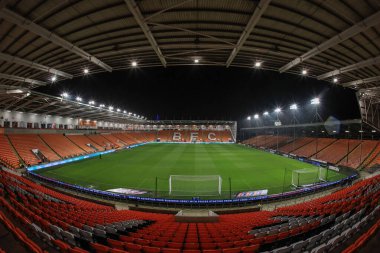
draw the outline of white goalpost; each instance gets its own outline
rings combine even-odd
[[[176,196],[214,196],[221,195],[222,191],[222,177],[219,175],[170,175],[169,180],[169,195]]]
[[[297,187],[304,187],[312,185],[318,183],[327,181],[327,171],[328,169],[323,167],[320,167],[316,168],[307,168],[303,169],[295,170],[292,171],[292,183],[291,181],[292,186]]]

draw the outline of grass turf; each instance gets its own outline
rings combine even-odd
[[[102,156],[102,159],[96,158],[81,161],[53,168],[34,171],[39,174],[66,182],[104,190],[118,188],[124,188],[154,191],[156,176],[159,195],[166,196],[168,191],[168,180],[170,175],[219,175],[223,178],[222,189],[225,197],[229,192],[229,182],[227,178],[231,178],[232,192],[236,193],[246,191],[268,189],[270,194],[277,193],[290,190],[292,170],[314,167],[312,165],[288,158],[234,144],[174,144],[154,143]],[[341,175],[329,170],[329,179],[338,179]]]

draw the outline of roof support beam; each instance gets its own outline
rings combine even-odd
[[[232,51],[226,63],[226,67],[229,67],[236,56],[250,35],[254,28],[269,5],[271,1],[272,0],[260,0],[260,1],[256,7],[249,21],[239,39],[236,45]]]
[[[336,76],[336,75],[351,71],[361,68],[373,65],[378,64],[380,63],[380,56],[379,56],[359,62],[348,66],[342,67],[342,68],[331,71],[318,76],[317,77],[318,80],[325,79],[329,77]]]
[[[354,86],[362,84],[370,83],[380,81],[380,76],[376,76],[374,77],[367,78],[365,79],[361,79],[349,82],[348,82],[341,84],[344,88],[345,87]]]
[[[46,111],[45,114],[48,114],[63,110],[65,110],[71,107],[71,105],[66,106],[60,107],[59,107],[49,111]]]
[[[175,4],[174,4],[168,7],[153,14],[145,18],[144,17],[144,21],[146,21],[169,10],[176,8],[185,4],[189,2],[195,1],[193,0],[185,0],[179,3]]]
[[[380,10],[378,12],[359,22],[335,36],[331,38],[317,46],[283,66],[279,70],[281,73],[286,71],[308,59],[315,56],[324,51],[362,32],[371,27],[380,23]]]
[[[17,25],[20,27],[38,35],[67,50],[89,61],[110,72],[112,71],[112,67],[109,66],[92,55],[88,53],[59,36],[55,34],[35,23],[29,20],[6,8],[0,9],[0,18]]]
[[[32,113],[36,111],[40,110],[53,105],[57,104],[59,102],[50,102],[52,103],[43,104],[43,105],[29,111],[28,112],[28,113]]]
[[[147,24],[144,20],[144,18],[140,10],[137,5],[137,3],[133,0],[124,0],[127,5],[129,10],[133,15],[136,21],[144,33],[150,44],[155,52],[159,58],[163,66],[166,68],[167,64],[166,60],[161,51]]]
[[[40,99],[40,97],[36,97],[32,99],[31,99],[28,101],[17,106],[18,107],[13,108],[14,111],[16,111],[36,101]]]
[[[0,78],[16,81],[27,83],[34,84],[41,86],[46,85],[47,83],[42,81],[31,79],[23,77],[12,75],[11,75],[0,73]]]
[[[3,53],[0,52],[0,60],[3,60],[8,62],[17,64],[32,68],[46,72],[51,73],[55,75],[61,76],[66,78],[71,79],[73,78],[73,75],[69,74],[59,70],[46,66],[39,64],[35,62],[19,58],[19,57],[14,56]]]

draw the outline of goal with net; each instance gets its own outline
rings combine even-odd
[[[327,168],[321,167],[317,167],[319,168],[309,168],[294,170],[292,172],[292,186],[297,187],[305,187],[313,185],[318,183],[327,181]]]
[[[220,175],[170,175],[169,180],[169,195],[176,196],[214,196],[221,195],[222,189],[222,179]]]

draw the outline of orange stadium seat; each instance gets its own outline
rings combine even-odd
[[[1,134],[0,135],[0,162],[9,168],[18,168],[20,165],[20,161],[18,157],[14,151],[10,143],[5,135]]]
[[[68,138],[74,143],[82,149],[86,151],[87,153],[91,153],[104,150],[104,148],[94,142],[86,136],[81,134],[75,135],[77,134],[75,134],[66,135],[67,139]],[[92,146],[87,146],[90,144]]]
[[[50,147],[63,158],[65,158],[75,156],[82,155],[86,153],[83,149],[80,148],[71,141],[65,136],[60,134],[41,134],[40,136],[49,146]]]

